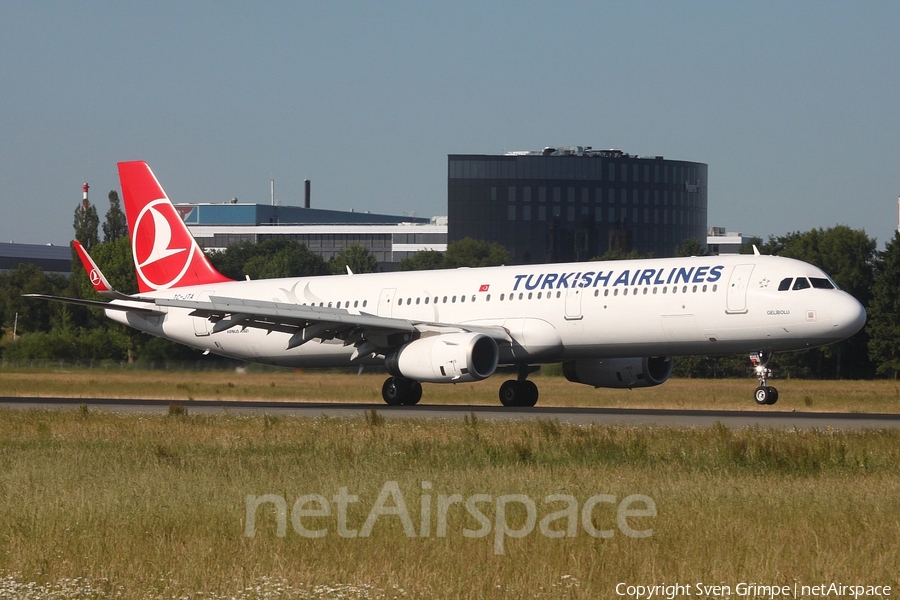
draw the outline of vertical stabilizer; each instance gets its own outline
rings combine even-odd
[[[146,162],[142,161],[118,162],[118,167],[139,289],[142,293],[166,289],[231,281],[214,269],[197,244]]]

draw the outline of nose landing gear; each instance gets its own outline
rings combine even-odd
[[[772,357],[773,352],[751,352],[750,358],[760,385],[756,389],[754,393],[754,398],[757,404],[762,405],[772,405],[776,403],[778,399],[778,392],[776,388],[767,385],[767,378],[772,375],[772,371],[767,366]]]

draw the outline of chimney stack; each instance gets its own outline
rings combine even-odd
[[[305,189],[305,197],[304,208],[311,208],[311,183],[310,179],[304,179]],[[900,201],[900,198],[897,200]]]
[[[89,186],[87,182],[83,183],[83,210],[87,210],[88,202],[88,194]]]

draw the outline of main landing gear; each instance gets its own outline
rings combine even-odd
[[[767,385],[767,378],[773,373],[767,366],[772,357],[772,352],[764,352],[763,351],[750,353],[750,359],[760,384],[756,389],[754,393],[754,398],[757,404],[762,405],[772,405],[776,403],[778,399],[778,392],[776,388]]]
[[[502,405],[508,407],[531,407],[535,405],[538,399],[539,392],[534,382],[527,380],[529,374],[538,370],[538,366],[519,365],[517,379],[505,381],[500,387],[499,396]],[[386,379],[382,387],[382,395],[385,402],[392,406],[408,406],[417,404],[422,396],[422,386],[420,382],[403,377],[393,376]]]
[[[384,383],[382,389],[382,395],[385,402],[389,405],[395,406],[400,405],[414,405],[418,403],[422,396],[422,387],[420,382],[402,377],[389,377]]]
[[[527,365],[518,365],[518,375],[516,380],[507,380],[501,386],[499,392],[499,397],[503,406],[510,407],[532,407],[536,404],[539,394],[538,389],[535,383],[526,379],[528,374],[537,370],[540,367],[531,367]]]

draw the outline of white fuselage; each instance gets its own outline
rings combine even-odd
[[[515,343],[501,348],[500,363],[547,363],[579,358],[728,354],[741,352],[798,350],[840,341],[858,330],[865,321],[865,310],[852,296],[840,290],[816,288],[778,290],[780,283],[789,278],[811,278],[830,281],[820,269],[796,260],[767,256],[727,256],[594,262],[370,274],[360,274],[232,282],[152,292],[147,297],[200,301],[219,296],[329,307],[355,314],[369,314],[448,326],[503,327]],[[307,343],[287,351],[290,334],[237,326],[214,334],[206,318],[191,316],[188,309],[168,307],[165,316],[142,317],[137,314],[106,310],[109,317],[155,335],[236,359],[290,366],[348,366],[354,349],[338,340]],[[365,361],[367,365],[384,359],[377,355]]]

